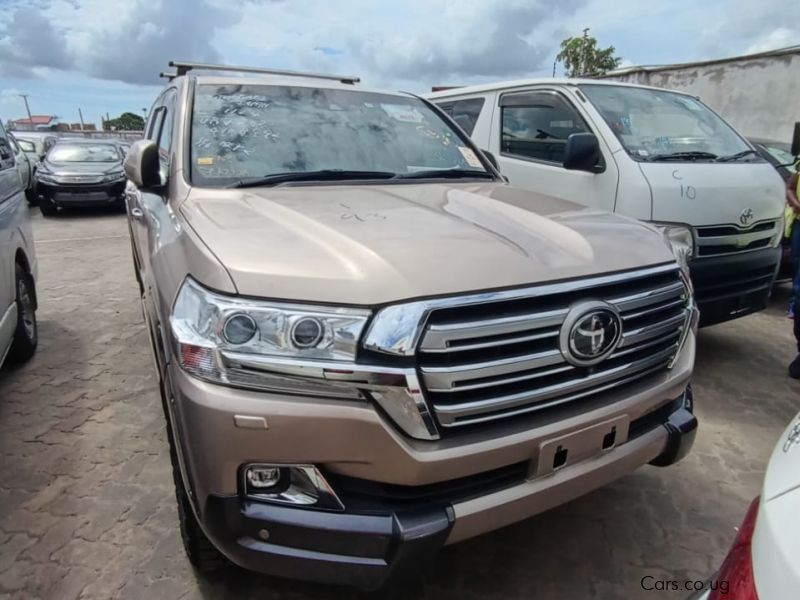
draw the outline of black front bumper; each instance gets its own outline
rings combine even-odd
[[[46,202],[59,207],[89,207],[114,205],[124,201],[125,179],[115,182],[96,184],[64,184],[37,182],[36,193],[39,202]]]
[[[750,314],[766,308],[770,294],[782,256],[782,251],[779,247],[710,258],[701,258],[693,260],[689,263],[694,292],[700,313],[700,327],[708,326]]]
[[[238,496],[209,496],[201,514],[202,528],[216,547],[235,564],[247,569],[277,576],[375,590],[392,584],[418,580],[433,565],[436,555],[446,542],[455,520],[453,504],[523,482],[530,470],[524,462],[515,476],[517,465],[511,465],[492,477],[470,482],[460,480],[416,488],[391,486],[332,476],[330,481],[350,512],[323,511],[250,501]],[[698,423],[694,416],[691,390],[687,389],[681,396],[630,423],[629,440],[662,426],[668,430],[668,438],[662,454],[650,462],[654,465],[665,466],[680,460],[691,449]]]

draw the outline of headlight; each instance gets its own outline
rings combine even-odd
[[[790,237],[785,235],[786,221],[785,213],[779,217],[777,224],[777,228],[770,241],[770,247],[774,248],[780,245],[781,242],[784,237]]]
[[[409,366],[399,367],[355,363],[356,355],[362,332],[371,314],[369,310],[339,307],[286,304],[224,296],[207,290],[188,277],[178,293],[170,320],[174,351],[183,369],[194,376],[213,383],[286,394],[339,399],[371,401],[381,406],[403,431],[417,439],[438,439],[438,434],[425,402],[415,369]]]
[[[42,181],[46,183],[56,183],[54,176],[51,172],[44,170],[41,166],[36,173],[36,178],[38,181]]]
[[[670,247],[674,255],[683,269],[688,270],[688,262],[694,256],[695,244],[693,229],[686,225],[678,224],[652,223],[662,231],[665,241]]]
[[[104,182],[111,182],[120,180],[125,177],[124,171],[115,171],[104,176],[102,180]]]
[[[191,279],[187,279],[178,294],[171,319],[172,329],[179,344],[212,350],[208,357],[213,363],[214,353],[228,351],[236,353],[270,357],[344,361],[354,361],[360,336],[369,315],[369,311],[351,308],[285,304],[247,300],[215,294],[203,288]],[[205,361],[198,362],[196,356],[189,353],[181,357],[182,365],[189,370],[205,369]]]

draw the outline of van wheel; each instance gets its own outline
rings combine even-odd
[[[54,205],[51,201],[44,198],[39,204],[39,208],[43,216],[47,217],[56,215],[58,210],[57,206]]]
[[[38,342],[38,328],[36,317],[35,285],[32,276],[17,262],[15,269],[17,317],[17,323],[8,357],[10,361],[19,363],[27,361],[34,355]]]
[[[177,453],[168,414],[167,398],[163,381],[160,384],[163,407],[167,424],[167,433],[178,512],[180,532],[185,552],[191,564],[200,572],[209,573],[230,565],[230,563],[216,548],[203,532],[193,510],[181,476]]]

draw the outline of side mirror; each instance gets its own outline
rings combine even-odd
[[[159,186],[161,183],[158,148],[153,140],[139,140],[133,144],[125,157],[123,165],[127,177],[137,188],[147,188]]]
[[[487,160],[495,169],[499,171],[499,166],[498,162],[496,158],[492,153],[487,150],[481,150],[484,156]]]
[[[598,164],[600,160],[600,152],[599,143],[595,135],[591,133],[575,133],[570,135],[567,139],[564,152],[563,167],[568,170],[574,170],[585,171],[595,173],[599,172]]]
[[[794,129],[791,147],[791,154],[795,157],[800,156],[800,122],[795,122]]]

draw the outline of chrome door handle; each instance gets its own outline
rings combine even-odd
[[[135,219],[139,220],[143,218],[143,212],[141,209],[137,208],[132,208],[130,212],[132,217]]]

